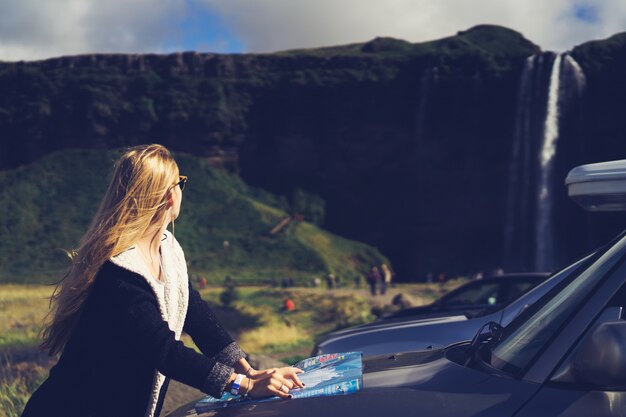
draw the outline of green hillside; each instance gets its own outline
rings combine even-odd
[[[229,275],[242,282],[292,277],[306,283],[314,275],[321,275],[331,271],[348,279],[356,273],[364,273],[371,264],[387,260],[375,249],[363,244],[338,237],[308,222],[293,222],[275,235],[268,233],[291,210],[288,200],[248,186],[237,177],[212,167],[203,159],[184,154],[175,154],[181,173],[190,177],[185,191],[181,216],[175,225],[175,235],[185,250],[190,272],[194,275],[203,275],[216,283]],[[96,210],[107,184],[119,151],[99,150],[68,150],[51,154],[31,164],[12,170],[0,172],[0,282],[52,282],[61,277],[69,262],[65,251],[75,246]]]

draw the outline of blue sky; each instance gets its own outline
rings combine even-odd
[[[51,57],[89,53],[164,53],[189,50],[224,53],[269,52],[288,49],[317,47],[367,41],[377,36],[390,36],[414,42],[426,41],[452,35],[475,25],[484,23],[504,25],[518,31],[546,50],[564,51],[588,40],[605,38],[616,33],[626,31],[626,0],[324,0],[134,0],[130,2],[123,0],[0,0],[0,60],[9,61],[43,59]]]
[[[597,5],[582,4],[578,5],[573,5],[573,13],[576,19],[593,25],[601,22],[599,14]]]
[[[208,52],[241,53],[245,51],[244,43],[234,34],[229,25],[225,23],[221,17],[215,13],[209,8],[194,1],[187,1],[187,9],[185,14],[178,24],[179,34],[164,40],[164,50],[171,51],[190,50]]]

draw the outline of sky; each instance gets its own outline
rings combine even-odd
[[[413,42],[427,41],[449,36],[478,24],[498,24],[518,31],[545,50],[565,51],[588,40],[602,39],[626,30],[626,0],[130,0],[0,0],[0,61],[34,60],[87,53],[164,53],[187,51],[225,53],[270,52],[289,49],[328,46],[368,41],[378,36],[389,36]]]

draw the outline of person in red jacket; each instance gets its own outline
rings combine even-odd
[[[295,304],[293,300],[289,298],[288,298],[284,300],[284,305],[283,307],[285,311],[290,312],[295,310]]]
[[[50,319],[43,333],[42,347],[52,355],[61,353],[58,363],[50,370],[49,376],[29,399],[22,417],[52,416],[75,417],[151,417],[159,415],[170,377],[217,397],[225,391],[257,397],[276,395],[288,399],[290,388],[303,386],[297,375],[302,372],[294,367],[254,370],[246,360],[246,355],[219,322],[207,304],[190,285],[183,250],[167,226],[178,218],[187,177],[179,175],[178,166],[167,149],[160,145],[143,145],[126,150],[116,164],[112,179],[95,217],[75,252],[69,272],[55,292]],[[180,339],[183,330],[190,335],[202,353],[184,346]]]

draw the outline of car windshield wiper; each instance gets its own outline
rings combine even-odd
[[[467,367],[473,364],[479,351],[479,348],[484,342],[489,341],[491,342],[499,340],[502,334],[503,327],[498,322],[490,321],[481,326],[473,338],[467,351],[467,358],[464,364]]]

